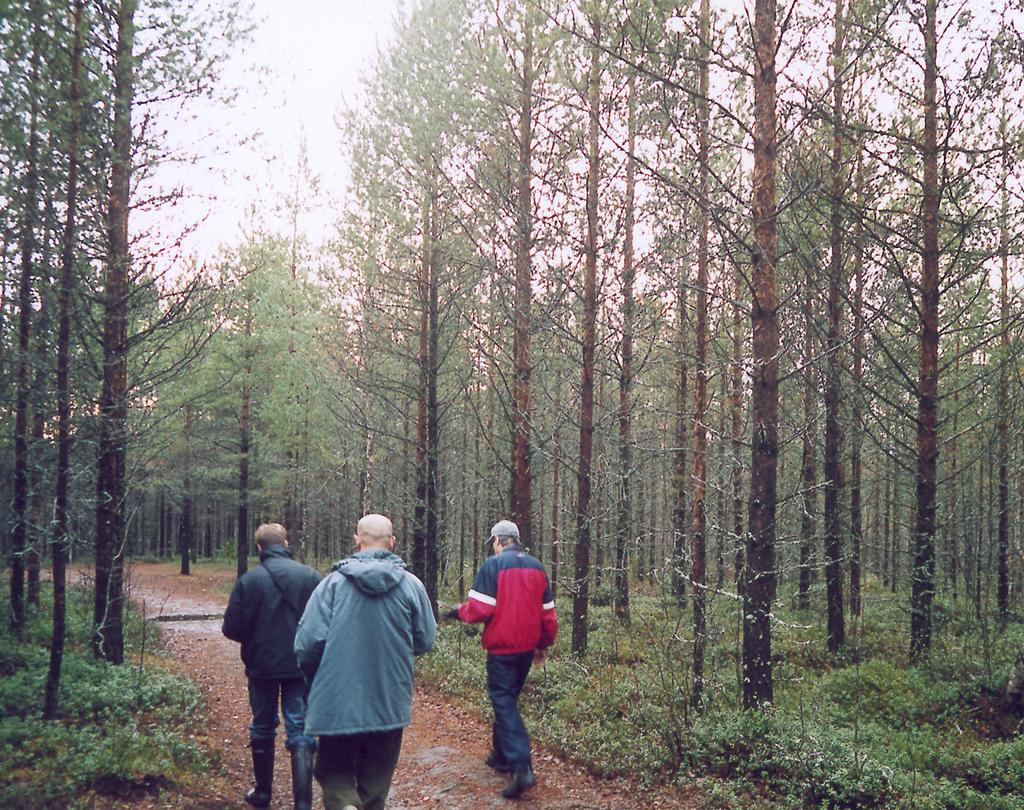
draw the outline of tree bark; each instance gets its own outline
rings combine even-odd
[[[815,536],[816,532],[817,486],[815,406],[818,394],[815,378],[814,351],[814,292],[812,286],[812,273],[808,270],[806,277],[806,285],[804,303],[804,349],[803,354],[804,372],[804,423],[802,443],[801,478],[801,501],[802,507],[799,555],[799,578],[797,604],[800,610],[808,610],[810,606],[810,590],[813,574]]]
[[[827,611],[827,645],[830,652],[837,653],[845,643],[845,619],[843,605],[842,561],[843,556],[840,517],[840,504],[843,485],[841,463],[842,441],[840,421],[841,391],[840,325],[841,321],[840,299],[844,276],[842,197],[843,193],[842,158],[843,136],[843,61],[844,41],[843,0],[836,0],[835,15],[835,37],[832,55],[833,71],[833,140],[831,161],[830,238],[830,264],[827,303],[826,374],[824,398],[825,416],[824,461],[824,502],[825,568]]]
[[[513,349],[515,366],[512,415],[514,440],[510,508],[512,519],[518,524],[522,544],[530,548],[532,537],[531,401],[530,396],[531,361],[530,348],[532,281],[532,200],[531,196],[532,156],[533,33],[529,11],[525,11],[519,98],[518,147],[515,259],[516,274]]]
[[[920,662],[928,656],[931,645],[935,563],[934,554],[937,458],[939,311],[940,300],[938,152],[937,141],[937,65],[936,0],[926,0],[924,34],[925,46],[922,160],[923,164],[922,259],[920,314],[920,353],[918,395],[916,517],[912,573],[910,654],[913,662]]]
[[[600,24],[596,18],[591,18],[593,41],[588,81],[589,124],[588,129],[588,167],[586,204],[587,232],[584,280],[581,399],[579,449],[577,480],[577,524],[573,592],[573,614],[571,648],[574,657],[582,659],[587,652],[591,531],[591,487],[594,423],[594,378],[596,338],[597,299],[598,201],[600,102]]]
[[[949,576],[951,587],[951,595],[954,602],[958,600],[958,583],[961,564],[959,543],[960,501],[959,466],[958,455],[959,413],[959,384],[954,386],[953,396],[952,419],[950,446],[950,473],[948,491],[948,505],[947,518],[950,554]],[[955,381],[960,379],[961,333],[957,330],[956,335],[955,356],[953,373]]]
[[[128,407],[127,390],[127,307],[130,261],[128,234],[132,167],[132,109],[134,89],[134,45],[136,0],[121,0],[116,12],[117,41],[115,54],[112,144],[113,149],[108,206],[108,253],[104,291],[103,386],[99,411],[95,583],[93,650],[97,656],[118,664],[123,662],[123,551],[125,531],[126,459]]]
[[[850,526],[851,548],[850,573],[850,611],[853,616],[861,616],[863,522],[862,509],[862,438],[865,428],[860,400],[863,377],[864,329],[863,304],[865,278],[864,273],[863,236],[862,218],[858,217],[854,230],[854,274],[855,284],[853,310],[853,377],[854,391],[851,408],[851,420],[852,424],[850,468]],[[858,154],[856,169],[856,190],[858,210],[861,202],[862,188],[861,161]]]
[[[38,127],[39,104],[38,79],[41,56],[40,7],[33,3],[32,51],[29,78],[30,105],[28,149],[26,161],[21,229],[21,272],[18,289],[18,349],[15,415],[15,447],[13,493],[13,518],[10,599],[10,626],[15,633],[20,633],[25,621],[25,552],[27,547],[30,468],[29,450],[30,444],[30,391],[32,291],[38,222],[39,171],[38,160],[40,137]]]
[[[55,720],[59,707],[59,692],[66,632],[66,567],[69,533],[70,430],[71,410],[69,375],[71,308],[75,277],[75,254],[77,215],[81,92],[81,70],[83,43],[83,14],[84,0],[76,0],[74,7],[72,51],[67,142],[68,172],[58,309],[57,379],[56,384],[58,431],[58,448],[53,539],[52,544],[53,622],[47,678],[44,690],[44,720]]]
[[[677,360],[675,396],[675,443],[672,474],[673,496],[672,546],[670,555],[672,592],[679,607],[684,607],[686,603],[686,550],[688,523],[688,491],[689,473],[687,459],[688,440],[691,426],[687,412],[689,372],[686,353],[688,329],[688,280],[683,269],[678,285],[676,323],[676,342]]]
[[[743,433],[742,408],[743,403],[742,326],[743,275],[736,266],[734,276],[734,292],[732,334],[732,356],[729,406],[731,426],[730,439],[732,455],[730,477],[733,504],[732,531],[735,546],[734,557],[733,579],[738,594],[742,595],[745,575],[745,547],[743,515],[742,478],[742,462],[741,458]]]
[[[50,330],[48,304],[42,295],[37,320],[35,354],[35,371],[31,394],[32,424],[29,455],[34,459],[29,476],[30,490],[30,530],[28,534],[29,542],[25,551],[27,582],[27,603],[38,609],[40,602],[41,550],[45,548],[45,531],[41,528],[48,519],[46,515],[48,496],[43,490],[43,452],[46,445],[46,418],[47,380],[49,376],[48,354],[50,349],[46,336]],[[42,267],[50,267],[52,260],[44,248],[42,259]]]
[[[709,80],[710,0],[701,0],[699,31],[700,68],[698,98],[699,151],[698,156],[699,215],[696,294],[696,368],[693,425],[694,449],[694,468],[692,505],[693,517],[691,541],[691,574],[694,630],[692,703],[695,708],[701,706],[704,696],[704,661],[706,645],[706,493],[707,429],[705,423],[708,407],[708,354],[709,215],[708,184],[710,148]]]
[[[238,513],[236,543],[236,576],[240,577],[247,572],[250,527],[249,523],[249,490],[251,427],[251,401],[252,389],[249,381],[252,370],[252,358],[249,348],[252,331],[252,311],[247,309],[245,316],[246,353],[245,357],[244,380],[242,384],[239,417],[240,432],[239,440],[238,497]]]
[[[777,484],[778,368],[779,341],[775,279],[777,248],[776,157],[776,0],[755,0],[754,27],[754,166],[752,215],[754,235],[752,282],[752,455],[746,555],[747,571],[743,597],[743,702],[745,710],[763,707],[773,702],[771,643],[771,611],[776,589],[775,552],[775,525]]]
[[[419,372],[416,456],[416,502],[414,518],[413,566],[416,574],[422,579],[436,617],[437,610],[438,560],[438,514],[437,493],[438,441],[439,437],[437,388],[438,358],[438,283],[436,175],[432,174],[422,207],[422,248],[418,283],[420,299]]]
[[[560,552],[561,548],[559,510],[560,512],[561,493],[559,481],[562,463],[561,433],[556,429],[553,439],[554,447],[552,463],[551,508],[550,530],[551,536],[550,565],[550,583],[553,595],[557,596],[559,581]],[[555,382],[555,413],[560,412],[561,390],[560,382]]]
[[[428,309],[429,319],[427,399],[427,433],[426,542],[426,578],[424,583],[436,619],[438,615],[437,605],[439,570],[439,530],[440,514],[439,490],[440,432],[438,390],[439,356],[439,252],[432,247],[438,243],[436,187],[432,199],[430,268]]]
[[[1009,196],[1007,187],[1009,175],[1009,148],[1007,140],[1007,117],[1004,109],[1001,117],[1000,126],[1002,141],[1002,177],[1000,227],[1001,280],[1000,293],[1000,336],[1001,352],[998,412],[998,513],[997,610],[1000,629],[1006,629],[1009,617],[1009,582],[1008,561],[1009,539],[1009,487],[1008,476],[1009,454],[1009,365],[1010,361],[1008,280],[1009,276]]]
[[[888,458],[882,457],[885,464],[883,528],[882,527],[883,542],[881,566],[883,587],[889,587],[891,575],[891,550],[893,506],[892,480],[893,476],[892,470],[894,466]]]
[[[633,529],[631,493],[631,451],[633,359],[634,299],[634,212],[636,162],[634,156],[636,132],[636,77],[633,73],[629,79],[628,95],[626,188],[623,243],[622,286],[622,325],[619,391],[618,431],[619,435],[619,496],[617,500],[615,598],[615,612],[619,619],[626,623],[630,620],[629,572],[627,558],[628,547]]]
[[[194,536],[195,532],[194,505],[192,489],[192,437],[194,421],[194,407],[188,403],[185,407],[183,434],[185,449],[184,471],[182,485],[183,492],[182,509],[179,521],[179,547],[180,563],[179,574],[185,576],[190,575],[191,552],[195,542]]]

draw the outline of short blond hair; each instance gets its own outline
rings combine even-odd
[[[284,526],[278,523],[261,524],[256,530],[255,535],[255,541],[258,546],[265,548],[274,545],[283,545],[287,540],[287,532]]]

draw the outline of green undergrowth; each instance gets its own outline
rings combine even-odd
[[[700,784],[708,807],[728,808],[870,808],[883,807],[973,809],[1024,808],[1024,725],[1000,707],[999,697],[1017,651],[1024,648],[1024,626],[1015,624],[999,635],[975,621],[945,619],[940,602],[933,658],[926,666],[910,667],[906,653],[904,605],[894,596],[866,592],[864,618],[850,628],[848,645],[838,657],[826,654],[821,624],[795,611],[780,610],[774,638],[776,702],[769,712],[745,712],[740,709],[739,636],[735,602],[719,600],[710,607],[706,697],[699,713],[692,710],[691,615],[655,595],[633,595],[631,625],[622,627],[606,605],[591,606],[588,653],[582,665],[569,656],[570,627],[565,626],[548,664],[533,670],[520,703],[533,736],[605,776],[633,775],[648,783]],[[478,629],[450,623],[441,627],[436,650],[418,663],[421,680],[489,716]]]
[[[126,664],[116,666],[94,660],[88,648],[92,593],[77,589],[68,590],[67,641],[63,661],[58,720],[41,720],[48,664],[51,619],[45,599],[41,610],[32,610],[20,641],[10,635],[8,611],[2,611],[0,634],[0,807],[35,808],[74,808],[94,805],[97,796],[131,799],[156,794],[173,785],[179,788],[195,784],[211,766],[206,753],[191,736],[202,710],[199,692],[191,682],[167,671],[151,653],[155,639],[151,629],[144,635],[142,623],[131,611],[126,612]],[[143,667],[137,662],[144,643],[148,646]],[[7,589],[0,589],[6,607],[8,603]]]

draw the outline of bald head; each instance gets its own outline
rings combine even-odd
[[[357,549],[372,548],[393,548],[395,540],[392,521],[382,514],[367,514],[358,521],[355,539]]]

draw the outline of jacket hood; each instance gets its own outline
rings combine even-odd
[[[378,596],[387,593],[403,581],[405,573],[405,565],[401,558],[386,549],[375,549],[367,551],[362,551],[338,563],[332,568],[351,581],[363,592],[372,596]]]

